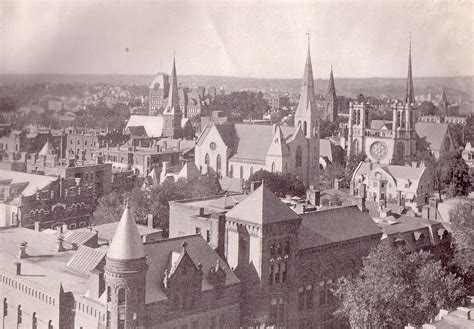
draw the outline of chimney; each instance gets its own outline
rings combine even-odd
[[[199,216],[202,217],[204,216],[204,209],[205,211],[204,207],[200,207],[199,210]]]
[[[429,219],[430,209],[431,208],[427,205],[425,205],[424,207],[423,205],[422,212],[422,218],[425,219]]]
[[[21,264],[22,263],[18,262],[13,263],[16,265],[16,275],[19,276],[21,275]]]
[[[147,225],[149,228],[153,228],[154,227],[153,222],[153,214],[148,214],[147,217]]]
[[[58,235],[63,233],[63,227],[62,225],[58,225],[57,227],[56,225],[56,230]]]
[[[40,222],[36,221],[35,223],[34,221],[34,228],[35,232],[40,232]]]
[[[177,150],[178,152],[181,151],[181,139],[178,139],[177,144]]]
[[[60,235],[57,237],[56,244],[56,250],[57,252],[61,252],[65,251],[65,249],[63,245],[64,237],[63,239],[62,235]]]
[[[400,206],[402,206],[402,200],[401,191],[398,191],[397,201],[397,205]]]
[[[29,257],[26,251],[27,243],[26,241],[22,241],[19,245],[19,253],[18,257],[21,259]]]
[[[315,189],[313,185],[311,185],[309,189],[306,191],[306,198],[309,203],[314,206],[319,206],[320,204],[320,191]]]
[[[64,232],[68,230],[67,224],[63,224],[62,227],[62,232]]]
[[[366,184],[361,184],[360,189],[359,187],[359,191],[360,203],[359,208],[362,212],[366,212],[367,211],[366,204]]]

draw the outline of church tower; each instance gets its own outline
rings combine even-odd
[[[335,121],[338,115],[338,103],[335,85],[332,66],[331,67],[328,90],[326,97],[327,104],[326,107],[326,120],[333,122]]]
[[[397,164],[403,164],[408,161],[411,161],[416,154],[416,138],[415,125],[417,118],[414,88],[412,70],[411,47],[411,39],[410,37],[408,63],[408,70],[405,100],[404,102],[397,102],[392,105],[393,117],[392,124],[393,138],[395,141],[395,148],[393,154],[392,163]]]
[[[295,125],[296,127],[300,126],[308,142],[309,165],[306,171],[306,177],[305,181],[312,185],[316,185],[319,181],[319,115],[317,110],[317,106],[315,98],[313,73],[312,68],[310,49],[310,45],[309,32],[308,35],[308,47],[307,56],[302,83],[301,92],[298,106],[295,115]]]
[[[177,80],[177,75],[176,70],[175,59],[173,56],[173,63],[171,76],[170,81],[170,86],[167,103],[163,112],[163,135],[167,137],[179,138],[181,134],[181,122],[183,115],[180,107],[179,96],[179,92]]]
[[[127,204],[109,248],[106,256],[105,275],[105,286],[107,298],[107,328],[115,329],[136,328],[145,328],[145,297],[146,275],[147,268],[145,251],[128,203]]]

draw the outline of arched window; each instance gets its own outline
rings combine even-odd
[[[275,162],[273,162],[271,166],[271,172],[275,172],[276,168]]]
[[[243,166],[240,166],[240,173],[239,178],[242,179],[243,179]]]
[[[32,329],[37,329],[37,316],[35,311],[32,316]]]
[[[52,320],[49,320],[48,325],[48,329],[54,329],[53,325]]]
[[[229,172],[229,177],[232,178],[233,178],[233,165],[230,165]]]
[[[111,300],[111,288],[109,287],[107,287],[107,302],[110,302]]]
[[[216,171],[219,175],[220,174],[221,168],[221,157],[219,153],[216,158]]]
[[[305,120],[303,123],[303,131],[306,137],[307,131],[307,123]]]
[[[301,146],[298,146],[296,150],[295,159],[295,167],[298,168],[302,166],[302,150]]]
[[[125,288],[119,288],[118,295],[118,328],[123,329],[125,328],[126,312],[126,293]]]
[[[206,153],[205,158],[205,165],[208,166],[209,166],[210,161],[209,156],[209,155],[210,154]]]
[[[7,298],[4,298],[3,303],[3,315],[5,318],[8,314],[8,305]]]
[[[22,318],[23,314],[22,313],[22,309],[21,305],[18,305],[17,312],[17,324],[21,324],[22,322]]]
[[[125,304],[126,300],[126,293],[124,288],[120,288],[118,294],[118,304],[121,305]]]

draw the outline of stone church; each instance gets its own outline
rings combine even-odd
[[[272,172],[293,173],[307,185],[316,184],[318,180],[319,166],[319,124],[320,116],[315,98],[313,75],[309,43],[301,90],[300,100],[295,115],[295,127],[243,124],[221,124],[206,127],[198,138],[195,149],[195,164],[204,173],[209,171],[217,173],[221,177],[247,179],[255,172],[261,169]]]
[[[415,155],[417,151],[417,135],[415,129],[417,117],[415,103],[415,98],[412,74],[411,51],[411,44],[410,44],[406,93],[404,101],[395,101],[392,105],[393,119],[389,121],[369,119],[371,105],[364,102],[360,103],[356,102],[350,104],[348,130],[348,153],[351,154],[365,153],[370,161],[385,164],[401,164],[412,159]]]

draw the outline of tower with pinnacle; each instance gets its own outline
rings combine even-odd
[[[335,121],[338,115],[338,103],[335,85],[333,73],[333,69],[331,66],[328,89],[326,96],[326,120],[333,122]]]
[[[173,56],[173,63],[171,75],[170,80],[170,86],[167,103],[164,109],[163,114],[163,136],[175,138],[181,137],[181,123],[183,116],[180,106],[179,95],[175,59]]]
[[[317,108],[314,89],[314,83],[310,50],[310,42],[309,31],[308,34],[308,46],[306,62],[303,77],[299,102],[295,115],[295,127],[300,126],[308,142],[309,152],[309,163],[307,167],[306,177],[305,181],[307,181],[312,185],[317,185],[319,178],[319,123],[320,117]]]
[[[105,275],[105,287],[107,303],[107,328],[115,329],[134,328],[145,328],[145,297],[146,275],[147,270],[146,257],[142,241],[128,203],[127,204],[124,211],[106,256]]]

